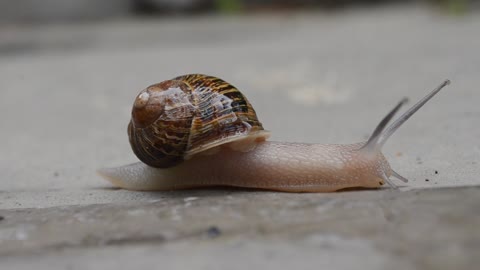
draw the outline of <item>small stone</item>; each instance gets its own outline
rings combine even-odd
[[[438,174],[438,172],[439,171],[435,170],[435,174]]]
[[[210,238],[215,238],[221,235],[221,232],[219,228],[215,226],[210,226],[212,227],[208,228],[207,232],[207,236]]]
[[[428,180],[430,179],[425,179],[426,182],[430,181]]]
[[[3,221],[5,218],[6,217],[0,216],[0,221]]]

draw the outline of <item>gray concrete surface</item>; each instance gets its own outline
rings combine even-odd
[[[392,7],[373,10],[357,10],[334,14],[290,14],[262,17],[207,17],[187,19],[131,21],[127,20],[60,26],[0,26],[0,217],[0,268],[24,267],[84,269],[95,268],[128,268],[132,266],[168,266],[172,268],[237,268],[252,267],[350,269],[354,267],[377,269],[472,269],[478,262],[480,244],[478,211],[479,207],[480,115],[478,85],[480,16],[451,17],[419,7]],[[452,85],[427,105],[391,138],[384,151],[395,169],[411,180],[399,190],[353,191],[329,194],[288,194],[239,190],[216,190],[146,193],[114,189],[94,173],[97,168],[124,164],[136,161],[127,142],[126,127],[133,98],[144,86],[192,71],[221,77],[242,89],[253,103],[266,128],[273,132],[273,140],[331,143],[347,143],[365,139],[388,110],[402,97],[419,98],[446,78],[452,79]]]
[[[0,233],[0,265],[7,269],[31,269],[33,264],[39,269],[61,268],[66,269],[130,269],[136,267],[150,267],[184,269],[351,269],[357,266],[367,269],[475,269],[480,262],[478,255],[480,240],[476,232],[480,223],[478,194],[479,187],[399,192],[384,192],[370,191],[327,194],[294,194],[240,191],[199,191],[158,194],[155,202],[134,204],[111,204],[0,211],[6,217]]]

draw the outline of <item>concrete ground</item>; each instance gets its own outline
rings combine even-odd
[[[0,239],[0,269],[63,268],[73,269],[153,267],[216,269],[274,268],[333,269],[474,269],[480,262],[480,199],[480,142],[480,114],[478,84],[480,65],[480,16],[476,14],[454,17],[420,7],[410,6],[368,10],[355,10],[333,14],[311,13],[240,17],[209,17],[165,19],[125,20],[70,25],[0,26]],[[348,143],[366,139],[381,118],[405,95],[416,101],[448,77],[453,83],[430,102],[391,138],[384,151],[394,169],[411,180],[399,190],[358,190],[327,194],[293,194],[227,189],[196,190],[173,192],[132,192],[113,188],[94,172],[99,167],[120,165],[137,161],[128,144],[126,128],[133,99],[144,86],[182,74],[195,72],[216,75],[236,85],[249,97],[265,127],[273,132],[272,140],[329,143]]]

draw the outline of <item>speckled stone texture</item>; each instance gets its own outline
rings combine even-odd
[[[227,267],[235,269],[276,267],[283,269],[328,267],[332,269],[349,269],[357,265],[374,269],[474,269],[480,262],[478,255],[480,245],[479,226],[480,188],[443,188],[401,192],[391,191],[357,191],[323,194],[298,194],[224,190],[147,193],[151,198],[149,202],[60,207],[33,209],[1,210],[0,214],[4,217],[0,224],[0,267],[7,269],[27,269],[33,265],[45,270],[52,266],[62,268],[94,268],[111,269],[157,265],[179,268],[223,269]]]

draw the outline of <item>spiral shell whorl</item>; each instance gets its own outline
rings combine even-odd
[[[218,78],[199,74],[192,74],[177,77],[148,87],[137,96],[132,111],[132,117],[128,129],[130,143],[134,152],[140,160],[153,167],[165,168],[174,166],[196,154],[223,144],[234,142],[252,136],[263,137],[263,129],[252,106],[239,90],[228,83]]]

